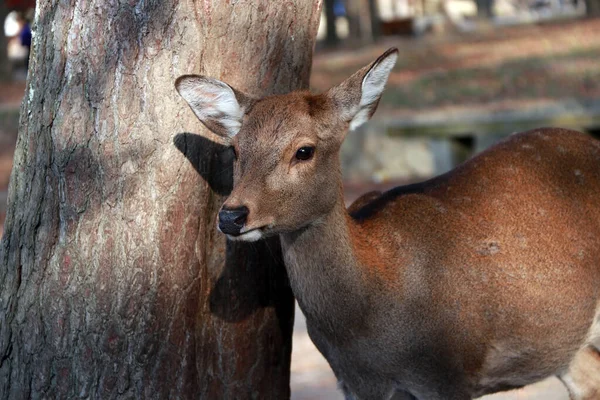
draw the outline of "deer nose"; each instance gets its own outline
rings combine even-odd
[[[240,233],[240,231],[246,222],[249,211],[246,206],[242,206],[235,208],[227,208],[223,207],[219,213],[219,228],[223,233],[234,236],[238,236]]]

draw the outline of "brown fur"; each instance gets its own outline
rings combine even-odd
[[[368,90],[368,76],[394,53],[388,53],[329,92],[315,96],[303,91],[255,101],[232,144],[237,150],[233,191],[224,205],[230,207],[247,206],[250,212],[245,226],[262,236],[279,234],[292,287],[306,316],[309,334],[332,367],[348,399],[388,399],[395,390],[398,396],[424,400],[465,399],[528,384],[555,374],[562,378],[575,400],[597,399],[600,383],[589,379],[600,370],[600,360],[593,344],[600,336],[600,143],[586,135],[562,129],[541,129],[515,135],[446,174],[419,184],[396,188],[378,196],[366,196],[348,210],[344,208],[338,152],[351,120],[361,111],[361,91]],[[314,158],[307,161],[294,160],[298,147],[315,146]],[[372,114],[379,99],[363,106],[364,115]]]

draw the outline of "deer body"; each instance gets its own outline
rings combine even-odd
[[[281,237],[292,286],[305,313],[311,337],[344,383],[360,382],[361,388],[394,371],[386,386],[397,385],[424,399],[477,397],[501,389],[518,387],[568,370],[570,361],[592,333],[600,337],[600,322],[594,322],[600,310],[600,207],[595,199],[600,197],[600,143],[576,132],[561,130],[540,130],[514,136],[449,173],[422,184],[397,188],[369,202],[349,217],[341,204],[323,223]],[[402,381],[426,382],[424,388],[414,387]],[[451,396],[453,386],[464,386],[455,397]],[[364,374],[370,368],[375,376]]]
[[[234,176],[234,189],[221,211],[219,227],[233,239],[252,240],[279,233],[291,286],[306,317],[310,337],[329,362],[348,399],[389,399],[393,394],[423,400],[471,398],[532,383],[552,375],[560,376],[574,399],[600,399],[600,211],[600,142],[580,133],[558,129],[541,129],[513,136],[448,173],[420,184],[400,187],[351,207],[350,213],[344,206],[338,152],[345,130],[372,116],[396,54],[390,52],[325,95],[315,96],[303,92],[257,100],[202,77],[181,77],[177,88],[204,124],[224,136],[234,137],[237,159]],[[234,99],[239,108],[231,113],[218,105]]]

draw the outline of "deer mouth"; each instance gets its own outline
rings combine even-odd
[[[264,238],[265,236],[263,232],[263,226],[258,228],[254,228],[246,231],[242,230],[239,234],[233,235],[227,234],[228,239],[235,241],[241,241],[252,242],[257,241]]]

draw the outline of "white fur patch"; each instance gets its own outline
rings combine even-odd
[[[243,115],[243,111],[240,106],[232,89],[226,84],[215,79],[195,77],[190,76],[178,82],[177,88],[180,94],[188,103],[198,118],[205,123],[213,121],[219,124],[225,128],[227,136],[234,137],[240,130]]]
[[[350,130],[356,129],[367,121],[372,113],[372,108],[381,96],[387,82],[389,75],[397,60],[398,52],[394,52],[382,60],[370,70],[363,79],[361,87],[361,98],[358,111],[351,121],[349,126]]]
[[[252,242],[257,241],[263,238],[263,236],[260,230],[256,229],[242,234],[238,236],[233,236],[227,235],[228,238],[233,241],[241,241]]]

